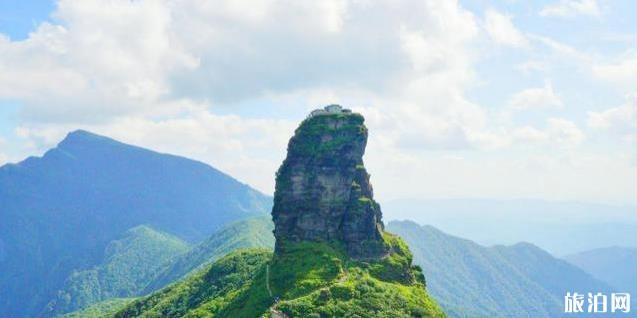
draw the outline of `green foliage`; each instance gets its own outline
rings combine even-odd
[[[332,114],[317,116],[309,118],[302,122],[295,132],[295,137],[291,140],[288,149],[288,153],[295,156],[317,157],[325,160],[331,157],[337,158],[333,156],[335,151],[346,145],[352,141],[352,136],[366,136],[367,130],[363,123],[365,119],[359,114],[351,113],[349,114]],[[336,127],[335,122],[338,123]]]
[[[282,313],[291,318],[316,317],[320,318],[343,317],[444,317],[444,313],[427,294],[422,283],[417,280],[408,281],[395,279],[385,273],[396,272],[401,268],[411,272],[419,272],[410,266],[411,255],[399,238],[387,234],[388,243],[392,248],[392,253],[382,260],[365,262],[348,258],[342,246],[336,243],[324,243],[304,242],[283,244],[284,249],[272,257],[269,252],[262,250],[245,250],[234,252],[201,271],[152,295],[131,304],[114,316],[115,318],[138,317],[166,317],[265,318],[274,312]],[[416,277],[415,273],[397,276]],[[382,266],[395,266],[391,269],[383,270]]]
[[[103,318],[108,317],[113,315],[134,300],[134,298],[115,298],[107,300],[89,306],[84,309],[65,314],[57,317],[60,318],[85,318],[89,317],[94,318]]]
[[[385,317],[444,317],[443,313],[420,285],[405,285],[378,280],[359,268],[350,266],[346,277],[327,288],[315,291],[305,296],[291,300],[281,301],[276,308],[290,317]]]
[[[251,287],[240,295],[223,313],[220,317],[237,318],[245,317],[246,318],[257,317],[266,313],[268,308],[272,305],[275,298],[286,299],[293,299],[311,292],[317,289],[328,285],[337,278],[342,271],[344,253],[337,250],[327,243],[316,243],[303,242],[285,244],[285,252],[275,255],[270,265],[269,276],[265,275],[268,270],[263,270],[256,277]],[[266,284],[269,283],[272,293],[270,297]]]
[[[72,311],[100,301],[111,298],[129,297],[139,295],[167,261],[188,250],[187,244],[177,238],[167,234],[159,232],[147,226],[139,226],[127,231],[122,238],[111,242],[107,247],[105,253],[105,259],[103,263],[89,270],[75,272],[68,278],[64,289],[58,292],[57,298],[49,305],[50,311],[53,315]]]
[[[298,297],[312,291],[328,285],[343,273],[343,268],[346,258],[344,249],[335,243],[330,244],[326,243],[303,242],[286,244],[284,251],[276,255],[272,263],[271,278],[273,295],[288,299]]]
[[[272,264],[272,272],[279,275],[272,275],[272,281],[276,282],[273,289],[282,299],[275,308],[290,317],[444,317],[443,313],[425,291],[424,286],[413,279],[409,281],[403,277],[413,277],[410,260],[411,256],[405,244],[396,236],[386,234],[387,243],[391,248],[391,253],[381,260],[367,262],[348,259],[343,250],[338,244],[316,243],[303,242],[285,246],[286,250],[280,255],[276,255]]]
[[[149,283],[145,291],[147,293],[151,292],[167,285],[183,277],[189,273],[213,262],[232,251],[243,248],[274,248],[274,237],[272,233],[274,227],[270,217],[256,217],[235,222],[223,227],[218,231],[212,234],[209,238],[186,253],[171,260],[162,272]]]
[[[204,269],[175,284],[169,286],[156,293],[133,302],[112,317],[119,318],[132,317],[149,318],[154,317],[158,318],[187,317],[212,317],[228,306],[233,299],[243,291],[247,290],[256,275],[261,274],[264,266],[271,256],[271,252],[264,249],[250,249],[233,252]]]
[[[417,274],[423,275],[421,270],[419,274],[412,266],[412,255],[408,247],[404,241],[397,236],[386,232],[383,233],[383,238],[385,242],[389,247],[390,252],[388,256],[376,262],[371,263],[369,266],[369,270],[372,275],[382,280],[399,282],[409,284],[417,282]]]

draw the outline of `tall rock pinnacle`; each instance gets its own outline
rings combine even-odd
[[[367,141],[367,129],[364,124],[363,116],[336,105],[330,105],[322,109],[315,110],[302,122],[289,142],[287,156],[277,173],[273,209],[272,214],[275,225],[276,249],[277,253],[284,251],[287,242],[313,241],[342,243],[351,257],[358,258],[377,258],[387,253],[387,248],[382,235],[383,229],[382,216],[379,204],[374,201],[372,187],[362,159]]]

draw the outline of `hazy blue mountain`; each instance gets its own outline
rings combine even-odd
[[[89,269],[103,261],[103,252],[107,244],[132,227],[144,224],[191,242],[199,242],[225,223],[247,217],[269,213],[272,199],[206,164],[180,157],[158,153],[122,143],[84,131],[70,133],[56,148],[47,151],[42,157],[31,157],[17,164],[8,164],[0,167],[0,271],[0,317],[34,317],[43,312],[44,305],[52,298],[73,270]]]
[[[109,243],[104,252],[104,262],[92,269],[73,272],[66,281],[63,289],[57,292],[57,297],[49,303],[48,308],[50,315],[66,313],[106,299],[131,297],[140,295],[150,282],[166,265],[169,261],[189,250],[188,245],[181,240],[168,234],[156,231],[147,226],[138,226],[127,231],[123,237]]]
[[[558,256],[614,245],[637,246],[637,206],[617,206],[598,204],[571,202],[554,202],[538,200],[500,200],[466,199],[450,199],[448,200],[399,200],[382,203],[384,216],[389,220],[411,220],[421,224],[430,224],[448,233],[470,239],[484,245],[505,244],[514,244],[521,241],[530,242]]]
[[[211,235],[210,237],[193,248],[188,252],[172,259],[162,272],[159,273],[148,285],[145,292],[151,292],[180,279],[190,272],[213,262],[231,252],[240,248],[274,248],[274,237],[272,234],[274,227],[270,217],[261,217],[238,221],[228,225]]]
[[[631,293],[637,299],[637,248],[621,247],[615,246],[613,247],[601,248],[569,255],[564,257],[567,261],[577,266],[590,273],[595,277],[606,282],[621,291],[626,291]]]
[[[562,260],[555,258],[545,251],[529,243],[519,243],[512,246],[485,247],[468,240],[446,234],[431,226],[423,226],[407,221],[388,223],[387,230],[403,237],[413,251],[415,263],[421,265],[426,276],[428,289],[451,317],[560,317],[563,313],[563,300],[566,292],[609,292],[612,288],[576,267]]]

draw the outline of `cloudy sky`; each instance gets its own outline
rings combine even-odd
[[[632,0],[597,0],[501,1],[471,0],[371,1],[361,0],[285,1],[123,0],[43,1],[8,0],[0,3],[0,163],[16,162],[54,146],[70,131],[81,128],[159,151],[178,154],[204,161],[269,194],[273,189],[273,174],[285,155],[286,141],[307,112],[323,104],[340,103],[364,114],[371,132],[365,159],[378,197],[384,200],[399,198],[533,198],[629,204],[637,204],[637,5]]]

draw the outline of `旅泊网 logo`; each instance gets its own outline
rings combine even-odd
[[[583,294],[567,292],[564,298],[564,313],[630,313],[630,293],[611,293],[609,298],[607,294],[604,294],[600,292]]]

